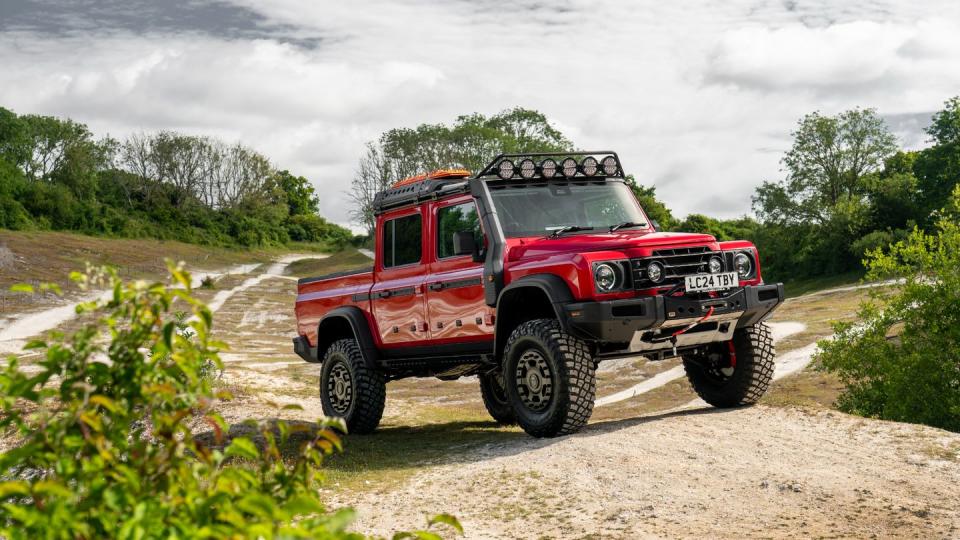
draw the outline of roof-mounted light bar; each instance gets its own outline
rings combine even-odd
[[[521,179],[527,180],[540,178],[545,179],[552,179],[559,176],[568,179],[579,177],[606,177],[623,178],[624,174],[617,153],[609,151],[599,151],[595,152],[540,153],[520,154],[500,154],[475,176],[479,178],[496,177],[502,180]]]

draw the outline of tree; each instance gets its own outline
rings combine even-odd
[[[314,215],[319,213],[319,202],[314,188],[306,178],[301,176],[295,176],[286,170],[276,172],[273,176],[273,181],[285,194],[290,216],[301,215]]]
[[[656,190],[655,186],[646,187],[639,184],[633,175],[627,175],[624,182],[630,187],[641,206],[649,218],[654,221],[664,230],[670,230],[675,226],[676,221],[668,207],[656,197]]]
[[[372,205],[375,195],[399,179],[443,168],[464,168],[478,173],[497,153],[562,152],[571,150],[573,146],[540,112],[517,107],[503,111],[491,117],[476,113],[458,117],[452,126],[441,124],[422,124],[414,128],[398,128],[387,131],[375,142],[368,143],[351,184],[351,198],[353,202],[352,218],[372,232],[374,223]]]
[[[945,102],[944,109],[933,115],[931,124],[927,129],[932,146],[920,151],[914,164],[913,171],[918,180],[925,221],[934,220],[933,212],[947,204],[954,187],[960,183],[960,95]]]
[[[782,160],[787,172],[786,180],[778,182],[764,182],[757,190],[753,200],[754,209],[762,220],[785,223],[824,223],[831,218],[833,208],[844,198],[861,197],[865,191],[864,177],[881,169],[885,160],[896,151],[896,139],[873,109],[853,109],[832,117],[815,112],[800,119],[798,129],[793,133],[794,143]]]

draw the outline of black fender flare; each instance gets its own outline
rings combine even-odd
[[[511,317],[504,317],[500,310],[504,307],[504,299],[508,300],[506,308],[510,309],[509,298],[519,290],[533,288],[542,291],[549,300],[555,315],[563,330],[567,331],[567,322],[563,306],[574,301],[573,295],[565,280],[556,274],[533,274],[519,278],[503,288],[497,299],[497,314],[494,334],[495,340],[495,357],[499,359],[510,333],[501,326],[505,321],[509,321]]]
[[[317,344],[317,360],[322,363],[322,356],[331,343],[340,338],[335,335],[331,335],[330,329],[337,327],[341,328],[344,321],[348,325],[359,346],[367,367],[371,369],[376,369],[380,355],[373,339],[369,324],[362,310],[355,306],[343,306],[334,309],[327,313],[318,323]],[[328,336],[324,336],[324,327],[326,327]]]

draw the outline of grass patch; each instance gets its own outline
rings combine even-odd
[[[295,261],[287,267],[286,273],[299,278],[309,277],[363,268],[370,268],[373,264],[373,260],[353,248],[349,248],[325,258],[308,258]]]
[[[416,425],[397,425],[386,422],[372,435],[347,435],[344,442],[344,453],[327,458],[324,467],[328,480],[339,485],[340,489],[361,490],[391,488],[428,466],[476,459],[475,449],[480,446],[491,443],[503,443],[529,437],[518,428],[498,426],[485,412],[466,410],[456,407],[429,407],[416,407]]]
[[[785,293],[787,297],[795,297],[826,289],[851,285],[857,285],[862,279],[864,275],[862,271],[856,271],[832,276],[828,276],[805,279],[797,279],[784,282]]]
[[[778,407],[798,407],[833,408],[836,401],[844,387],[837,377],[830,374],[815,371],[805,370],[775,382],[764,396],[760,399],[761,404]]]

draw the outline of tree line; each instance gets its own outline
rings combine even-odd
[[[647,214],[665,230],[709,233],[721,240],[750,239],[761,249],[766,276],[772,280],[795,280],[863,271],[864,253],[906,238],[915,227],[929,232],[939,220],[939,210],[948,205],[951,192],[960,180],[960,98],[951,98],[933,117],[927,130],[931,146],[917,151],[903,150],[876,110],[855,108],[832,116],[814,112],[799,119],[791,146],[783,156],[784,178],[761,182],[752,195],[752,214],[733,219],[719,219],[696,213],[680,219],[656,196],[655,186],[645,185],[630,175],[627,180]],[[374,222],[371,207],[374,195],[398,179],[438,168],[463,167],[476,172],[499,152],[572,151],[576,146],[536,111],[516,107],[489,117],[477,114],[458,117],[452,125],[426,123],[415,128],[392,129],[367,145],[351,185],[354,219],[371,231]]]
[[[0,227],[18,230],[42,229],[65,230],[125,237],[147,237],[223,246],[259,246],[280,245],[295,241],[342,245],[352,239],[351,232],[320,217],[316,192],[307,179],[275,168],[265,156],[238,143],[228,144],[215,138],[164,131],[131,135],[122,141],[110,137],[96,138],[86,126],[73,120],[31,114],[21,115],[0,107]]]

